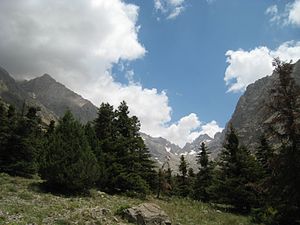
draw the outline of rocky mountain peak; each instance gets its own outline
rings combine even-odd
[[[91,121],[95,119],[97,115],[97,107],[92,104],[92,103],[76,93],[72,91],[62,84],[56,81],[53,77],[48,74],[44,74],[43,76],[35,78],[31,80],[23,82],[20,85],[27,93],[40,102],[45,105],[48,109],[52,111],[59,117],[60,117],[64,114],[67,109],[71,110],[75,117],[80,120],[84,123]]]

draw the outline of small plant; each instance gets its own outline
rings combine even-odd
[[[124,210],[128,209],[129,207],[130,209],[130,206],[126,204],[127,205],[122,205],[116,210],[115,215],[122,216],[124,215]]]

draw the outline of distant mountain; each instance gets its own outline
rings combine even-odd
[[[179,158],[179,153],[177,153],[181,151],[181,148],[178,146],[161,137],[155,138],[157,137],[152,137],[146,134],[142,133],[141,132],[141,137],[142,137],[153,158],[157,162],[159,166],[162,166],[167,160],[169,163],[171,168],[176,171],[178,170]]]
[[[75,117],[79,120],[84,123],[91,121],[95,119],[97,115],[97,107],[92,104],[92,103],[69,89],[62,84],[53,79],[50,75],[44,73],[44,75],[28,81],[24,81],[20,83],[20,87],[29,95],[34,99],[41,103],[48,109],[53,112],[59,117],[63,116],[67,109],[71,110]]]
[[[198,137],[191,143],[187,143],[183,148],[181,151],[181,154],[190,155],[195,155],[199,152],[201,144],[203,141],[207,146],[213,139],[211,137],[206,134],[203,134]]]

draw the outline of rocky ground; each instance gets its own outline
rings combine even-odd
[[[91,190],[89,195],[85,196],[64,196],[41,192],[40,185],[42,181],[38,178],[34,179],[28,179],[16,177],[11,177],[5,174],[0,174],[0,224],[19,225],[55,224],[60,225],[78,224],[87,225],[125,225],[129,223],[121,218],[120,213],[126,208],[138,205],[142,203],[153,203],[159,206],[170,218],[173,225],[222,225],[220,224],[229,225],[235,224],[246,225],[251,225],[249,217],[232,214],[207,204],[196,202],[191,200],[174,198],[170,199],[158,200],[150,195],[147,200],[142,200],[119,195],[111,196],[97,190]]]

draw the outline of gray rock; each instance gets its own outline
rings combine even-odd
[[[239,138],[241,144],[246,146],[253,153],[257,148],[259,144],[259,139],[261,135],[266,133],[269,121],[275,116],[274,112],[269,105],[272,105],[272,98],[270,94],[270,91],[278,86],[279,78],[277,73],[273,73],[271,76],[267,76],[258,80],[254,83],[249,85],[244,94],[240,98],[238,102],[234,112],[230,120],[223,131],[221,135],[218,139],[215,139],[208,144],[209,149],[215,156],[222,150],[222,146],[229,128],[228,124],[232,124],[236,131]],[[300,87],[300,59],[294,66],[293,71],[291,75],[295,80],[298,87]],[[275,138],[271,136],[267,137],[270,143],[277,144]]]
[[[158,205],[151,203],[144,203],[135,207],[129,208],[124,210],[124,218],[128,220],[130,222],[134,223],[138,225],[171,225],[171,222],[169,217]]]

